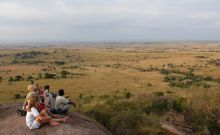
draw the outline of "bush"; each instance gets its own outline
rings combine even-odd
[[[17,94],[14,95],[15,100],[16,99],[20,99],[21,97],[21,95],[17,93]]]
[[[108,105],[97,105],[94,107],[93,107],[86,112],[87,115],[93,118],[99,122],[112,132],[112,134],[117,135],[134,135],[138,132],[142,117],[142,113],[140,109],[134,103],[126,101],[120,102],[122,101],[117,101],[112,104]]]
[[[169,111],[169,103],[167,99],[151,99],[153,100],[150,104],[144,105],[146,106],[142,109],[147,113],[149,113],[153,112],[157,113],[161,113]]]
[[[33,80],[34,79],[31,75],[29,76],[28,76],[26,80],[29,81]]]
[[[147,86],[152,86],[152,84],[150,83],[148,83]]]
[[[67,71],[61,71],[60,73],[62,78],[66,78],[68,76],[66,75],[73,74]]]
[[[43,79],[43,76],[40,72],[38,75],[38,79]]]
[[[128,98],[132,97],[132,93],[127,91],[125,91],[124,94],[126,99],[130,99]]]
[[[109,128],[110,124],[111,115],[110,112],[108,112],[101,110],[102,109],[98,106],[95,107],[85,113],[87,115],[91,117],[100,123],[104,126],[108,128]]]
[[[172,109],[173,109],[178,112],[184,112],[184,111],[186,108],[187,100],[184,98],[178,97],[180,98],[177,98],[173,99],[172,104]]]
[[[157,96],[164,96],[164,93],[162,92],[154,92],[154,95]]]
[[[13,81],[20,81],[24,78],[20,75],[16,75],[18,76],[15,76]]]
[[[57,65],[64,65],[66,63],[63,61],[55,61],[54,63]]]
[[[48,72],[44,73],[44,78],[47,79],[53,79],[57,76],[55,74],[47,73]]]

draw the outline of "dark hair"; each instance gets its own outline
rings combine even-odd
[[[49,90],[50,88],[50,86],[49,85],[45,85],[44,88],[44,90]]]
[[[64,90],[62,89],[61,88],[58,92],[59,96],[63,96],[64,94]]]

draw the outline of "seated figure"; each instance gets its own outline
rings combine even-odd
[[[64,90],[62,89],[61,88],[58,92],[58,96],[56,97],[55,106],[55,112],[53,111],[51,112],[58,114],[60,114],[67,113],[70,108],[71,105],[75,105],[74,106],[76,105],[68,99],[64,97]]]
[[[44,109],[39,112],[37,108],[39,107],[37,107],[39,103],[39,96],[38,94],[33,92],[34,93],[30,93],[27,99],[27,104],[26,108],[27,112],[26,117],[26,125],[31,129],[36,129],[40,127],[42,125],[48,123],[51,125],[57,125],[61,124],[58,122],[65,122],[68,117],[56,119],[53,118],[48,115],[46,110],[44,110]]]

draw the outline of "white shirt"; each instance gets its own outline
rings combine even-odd
[[[57,96],[56,99],[55,105],[55,109],[59,110],[57,109],[62,109],[63,111],[65,104],[66,106],[69,102],[69,100],[62,96]]]
[[[33,123],[35,119],[39,114],[38,110],[34,107],[32,107],[30,112],[27,111],[26,118],[26,123],[28,127],[30,127],[32,123]]]

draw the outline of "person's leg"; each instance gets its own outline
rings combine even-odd
[[[63,113],[67,113],[69,110],[71,105],[67,104],[69,105],[65,105],[63,110],[62,111]]]
[[[42,111],[41,109],[40,115],[44,117],[51,118],[51,115],[50,117],[45,109],[43,109]]]
[[[65,122],[69,117],[68,115],[67,117],[58,119],[51,119],[51,121],[58,122]]]
[[[35,120],[41,125],[48,123],[53,126],[55,126],[61,124],[55,121],[51,118],[46,118],[48,117],[39,116],[41,117],[36,117],[36,119]]]
[[[53,118],[57,118],[54,114],[53,115],[47,107],[45,107],[45,109],[48,115],[52,117]]]

